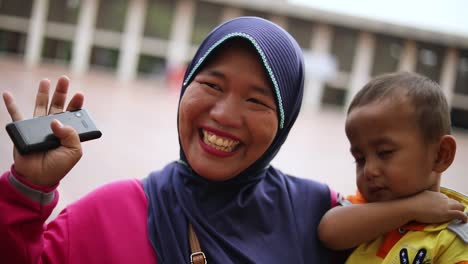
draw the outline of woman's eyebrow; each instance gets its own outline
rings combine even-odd
[[[271,96],[272,94],[272,92],[270,88],[261,86],[253,85],[250,87],[256,92],[266,96]]]
[[[254,91],[263,95],[268,96],[272,95],[272,93],[271,88],[253,84],[251,87]],[[227,78],[225,74],[215,69],[208,69],[201,72],[204,74],[219,78],[226,80]]]
[[[226,79],[226,75],[221,72],[217,70],[213,69],[208,69],[202,72],[202,73],[215,77],[219,78]]]

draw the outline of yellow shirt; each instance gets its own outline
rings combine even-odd
[[[348,264],[435,264],[443,264],[468,263],[468,242],[462,239],[463,235],[458,231],[456,233],[448,228],[450,223],[425,225],[416,223],[406,225],[399,229],[395,230],[384,236],[382,236],[371,242],[363,244],[356,248],[346,262]],[[452,198],[462,202],[466,207],[468,204],[468,197],[454,191],[445,188],[441,188],[441,192]],[[464,231],[466,236],[468,230],[468,223],[452,223],[450,225]],[[357,196],[351,196],[348,199],[355,203],[363,202],[358,192]]]

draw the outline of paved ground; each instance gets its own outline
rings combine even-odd
[[[61,201],[55,213],[69,203],[79,198],[95,188],[110,181],[134,177],[139,178],[146,176],[150,171],[159,169],[168,162],[178,158],[178,145],[176,127],[177,92],[166,88],[163,82],[157,79],[141,79],[128,83],[118,82],[112,73],[94,71],[85,77],[78,78],[71,75],[71,91],[82,91],[85,95],[85,106],[92,114],[103,135],[100,140],[84,143],[84,157],[62,182],[60,186]],[[354,191],[354,163],[348,151],[348,144],[343,130],[344,116],[339,110],[326,110],[315,112],[305,107],[283,148],[272,163],[292,175],[315,179],[329,184],[339,192],[349,193]],[[67,74],[67,69],[61,66],[51,65],[32,70],[26,68],[19,60],[2,57],[0,61],[0,70],[1,74],[0,91],[9,90],[13,92],[24,114],[29,116],[32,112],[37,85],[41,78],[48,77],[54,84],[59,75]],[[458,141],[457,156],[455,162],[443,177],[443,185],[468,194],[468,131],[454,131]],[[7,170],[12,162],[12,146],[5,130],[0,129],[0,170]],[[0,108],[0,124],[4,127],[10,120],[2,101]]]

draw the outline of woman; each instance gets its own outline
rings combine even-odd
[[[55,187],[81,157],[81,148],[76,132],[54,120],[50,125],[63,146],[46,153],[22,156],[15,151],[13,168],[0,178],[0,211],[9,213],[0,215],[0,256],[12,263],[188,263],[192,257],[203,262],[205,256],[209,263],[326,263],[330,253],[317,238],[318,223],[327,210],[334,206],[336,195],[325,185],[313,181],[288,176],[269,165],[285,140],[299,112],[302,100],[304,73],[301,50],[295,41],[286,31],[266,20],[253,17],[243,17],[226,22],[212,31],[200,46],[186,72],[180,98],[178,120],[180,159],[153,173],[141,182],[136,179],[114,183],[102,187],[71,205],[46,227],[42,226],[59,199]],[[36,103],[35,115],[60,112],[63,108],[68,85],[67,78],[60,78],[48,110],[48,82],[41,82]],[[10,94],[5,93],[3,98],[13,120],[22,120],[21,115]],[[83,96],[77,93],[70,101],[67,110],[82,108]],[[365,212],[371,215],[373,211],[363,205],[351,213],[359,215]],[[189,245],[189,233],[193,241],[199,241],[201,250]],[[358,231],[366,232],[366,223],[374,224],[370,216]],[[398,218],[398,212],[386,212],[389,217]]]

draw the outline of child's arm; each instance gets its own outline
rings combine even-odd
[[[329,249],[340,250],[356,247],[360,244],[374,239],[381,235],[399,227],[411,221],[416,221],[424,223],[436,223],[445,222],[454,219],[460,219],[466,222],[468,217],[463,213],[464,207],[463,205],[439,192],[425,191],[414,196],[391,201],[344,206],[338,206],[328,211],[323,217],[319,226],[319,238]]]

